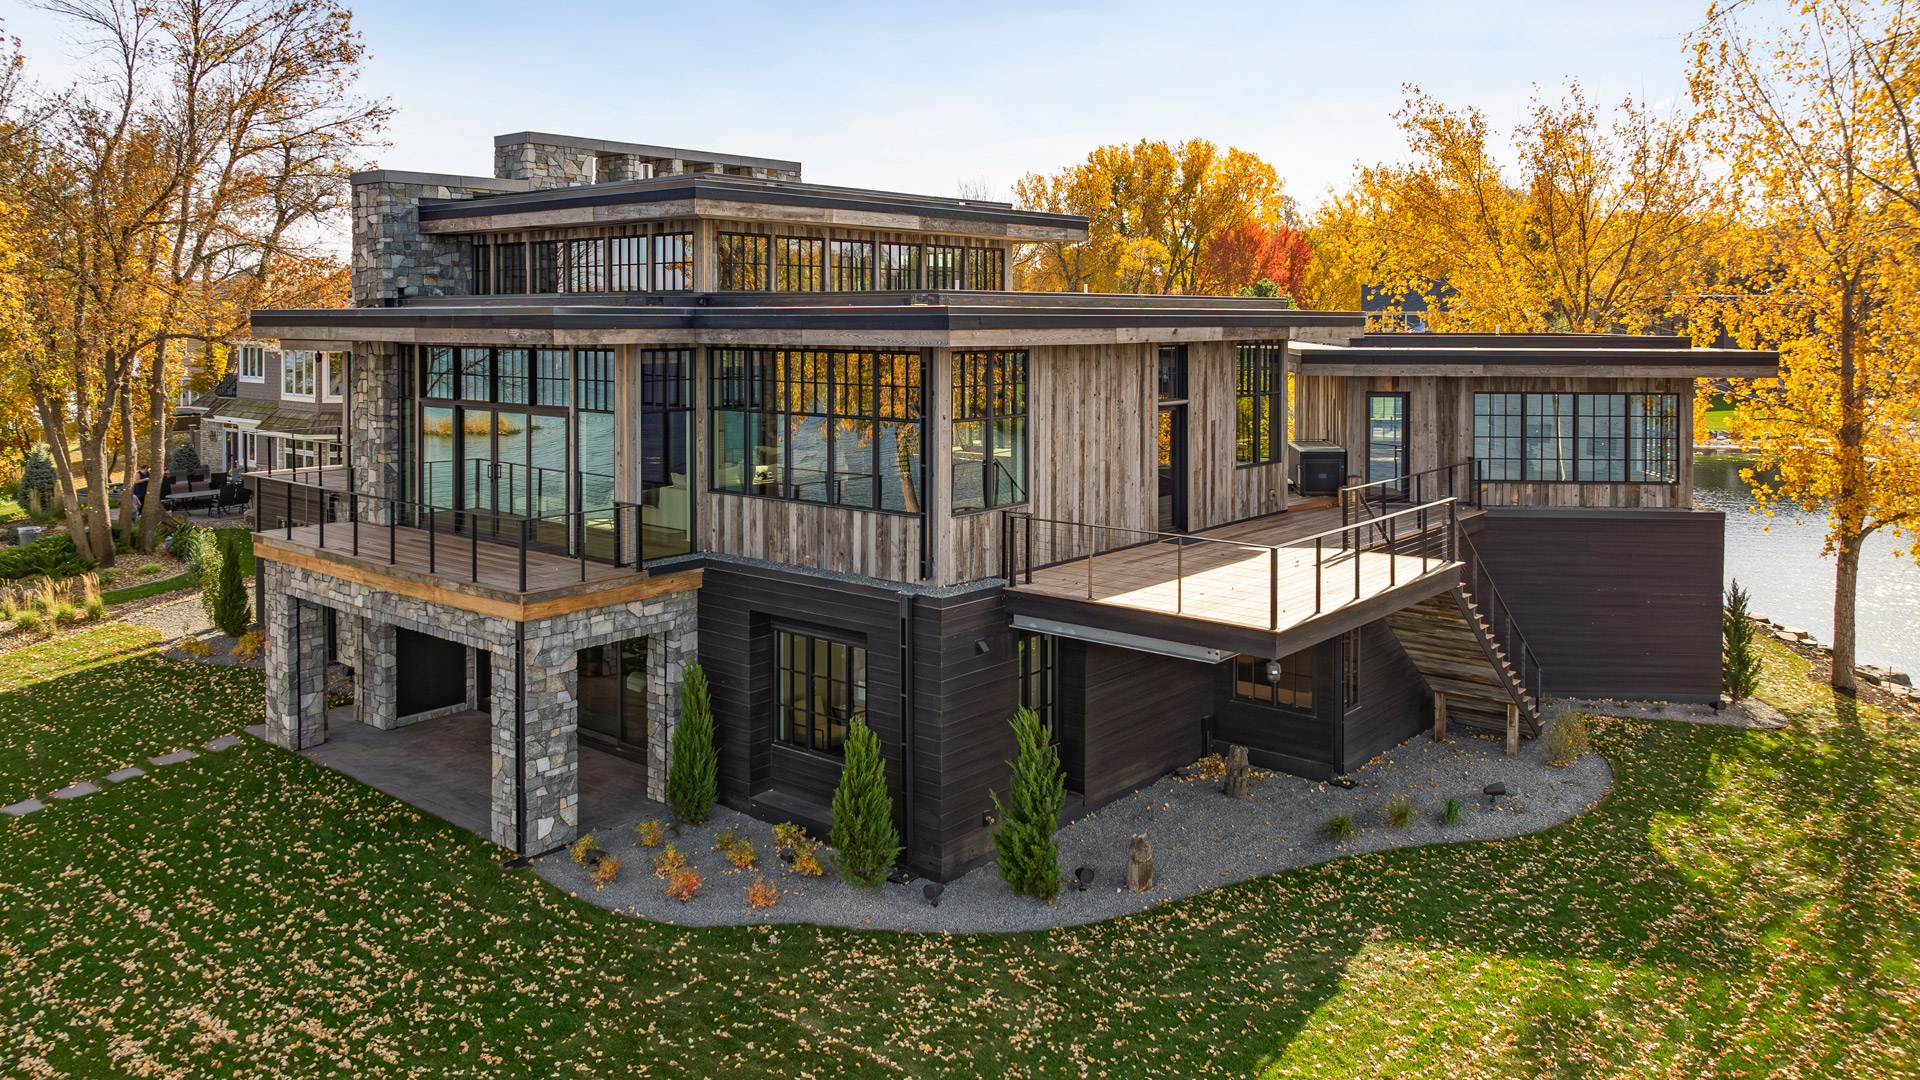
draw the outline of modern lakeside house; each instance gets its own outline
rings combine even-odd
[[[862,716],[881,741],[911,870],[948,879],[990,856],[991,790],[1006,791],[1016,706],[1038,709],[1058,738],[1076,811],[1114,798],[1210,750],[1244,744],[1257,765],[1331,779],[1424,729],[1486,727],[1513,742],[1536,732],[1545,694],[1718,700],[1722,515],[1692,507],[1693,380],[1775,375],[1774,353],[1700,349],[1668,337],[1367,335],[1360,312],[1308,311],[1271,298],[1013,293],[1010,273],[1021,245],[1084,238],[1086,221],[997,203],[805,184],[794,162],[524,132],[498,138],[494,178],[379,171],[353,177],[355,308],[254,313],[253,333],[283,349],[346,358],[344,463],[257,474],[269,738],[298,749],[329,738],[322,677],[330,656],[353,665],[357,720],[380,730],[478,708],[460,736],[490,747],[491,773],[461,780],[490,791],[492,840],[527,855],[569,842],[582,824],[581,754],[611,754],[662,794],[683,666],[697,658],[712,681],[723,802],[754,815],[825,829],[849,721]]]

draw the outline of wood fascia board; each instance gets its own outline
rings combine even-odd
[[[1038,242],[1077,242],[1087,238],[1083,230],[1027,224],[980,222],[928,214],[783,205],[775,203],[740,202],[707,198],[695,198],[514,212],[425,221],[419,223],[420,233],[438,235],[573,228],[688,217],[718,220],[760,222],[815,227],[829,227]]]
[[[255,533],[254,540],[258,557],[389,592],[513,622],[526,622],[563,614],[608,607],[702,587],[703,571],[693,570],[657,577],[642,575],[629,584],[589,583],[583,587],[520,595],[426,574],[400,567],[388,567],[346,558],[300,545],[288,544],[263,533]]]
[[[290,327],[278,332],[287,337],[327,343],[381,342],[428,345],[495,345],[525,347],[593,347],[617,345],[747,345],[802,348],[843,346],[987,348],[1199,343],[1213,341],[1284,341],[1289,327],[1091,328],[1072,330],[931,330],[917,331],[837,329],[602,329],[467,328],[438,326],[369,326],[361,327]]]
[[[1319,361],[1318,354],[1303,354],[1299,374],[1309,376],[1411,377],[1420,376],[1465,378],[1482,377],[1605,378],[1773,378],[1779,375],[1777,365],[1759,364],[1734,364],[1690,369],[1683,365],[1620,365],[1509,363],[1459,364],[1377,363],[1332,363]]]

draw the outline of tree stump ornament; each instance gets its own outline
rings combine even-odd
[[[1133,892],[1143,892],[1153,888],[1153,852],[1145,833],[1133,835],[1130,843],[1126,873],[1127,888]]]
[[[1250,768],[1248,758],[1248,748],[1240,745],[1230,745],[1222,791],[1227,797],[1235,799],[1247,798],[1250,793]]]

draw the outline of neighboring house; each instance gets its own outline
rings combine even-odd
[[[200,414],[196,448],[202,462],[212,470],[238,474],[254,471],[342,464],[345,454],[342,425],[349,358],[347,350],[285,349],[260,341],[224,343],[230,358],[229,371],[213,389],[193,400],[187,410]]]
[[[1303,311],[1260,298],[1008,293],[1007,272],[1020,243],[1083,238],[1086,220],[991,203],[804,184],[798,163],[525,133],[498,138],[494,179],[383,171],[355,176],[355,309],[254,312],[254,334],[349,359],[346,464],[311,476],[254,479],[286,524],[255,535],[268,635],[268,738],[298,749],[328,738],[321,681],[329,654],[355,659],[357,719],[382,729],[480,706],[492,720],[473,729],[492,765],[463,781],[488,792],[493,840],[527,854],[570,841],[596,798],[582,746],[624,753],[657,799],[664,787],[684,665],[698,658],[712,681],[723,801],[757,816],[826,828],[845,733],[860,718],[880,736],[910,867],[945,879],[990,856],[991,792],[1007,790],[1014,708],[1029,704],[1053,726],[1077,808],[1111,800],[1208,751],[1246,744],[1257,763],[1321,779],[1346,773],[1438,720],[1530,735],[1545,693],[1717,700],[1721,515],[1691,508],[1692,379],[1773,374],[1773,354],[1689,349],[1673,338],[1364,336],[1362,312]],[[1295,475],[1329,479],[1338,499],[1289,494]]]

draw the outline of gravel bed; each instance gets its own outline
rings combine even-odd
[[[257,655],[249,661],[230,654],[238,639],[218,631],[207,616],[201,600],[201,590],[193,589],[181,594],[169,594],[150,605],[121,613],[116,621],[151,627],[162,633],[161,651],[166,657],[219,666],[264,666],[264,654]],[[187,638],[205,642],[212,650],[209,656],[194,657],[179,647]]]
[[[1612,785],[1612,770],[1599,755],[1587,754],[1566,768],[1546,766],[1542,740],[1526,740],[1518,757],[1506,757],[1501,740],[1462,733],[1442,744],[1420,735],[1353,772],[1354,789],[1256,770],[1249,799],[1229,800],[1220,793],[1219,781],[1168,776],[1067,825],[1058,834],[1064,870],[1090,866],[1097,876],[1087,892],[1068,888],[1051,905],[1011,895],[990,864],[948,883],[936,909],[923,898],[924,878],[863,892],[834,877],[804,878],[773,857],[770,825],[721,806],[703,826],[681,828],[671,841],[706,878],[697,898],[683,903],[667,897],[651,869],[656,850],[635,845],[632,826],[650,817],[670,821],[664,809],[598,831],[596,839],[624,863],[615,881],[598,891],[564,851],[535,860],[536,872],[575,895],[622,913],[680,925],[800,923],[927,932],[1013,932],[1089,923],[1139,911],[1219,886],[1352,854],[1396,847],[1516,836],[1559,824],[1595,803]],[[1137,895],[1124,890],[1124,871],[1130,837],[1145,832],[1154,850],[1156,888]],[[730,826],[753,842],[761,857],[756,870],[736,870],[712,844],[716,832]],[[781,889],[776,907],[757,911],[746,904],[745,891],[760,876]],[[1397,829],[1387,822],[1388,803],[1403,796],[1415,807],[1411,822]],[[1324,836],[1325,825],[1342,811],[1353,816],[1354,834],[1343,841]],[[1444,827],[1437,819],[1449,796],[1466,803],[1460,822]],[[1498,780],[1513,794],[1491,807],[1481,788]]]

